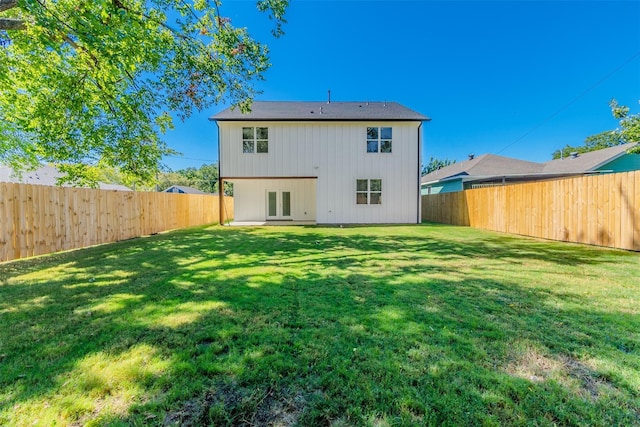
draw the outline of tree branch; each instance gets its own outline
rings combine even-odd
[[[17,5],[17,0],[0,0],[0,12],[2,12],[9,9],[15,8]]]
[[[62,35],[63,40],[67,42],[74,50],[83,52],[90,57],[93,62],[93,67],[97,69],[99,65],[99,61],[97,57],[91,52],[83,46],[79,45],[74,41],[67,35]]]
[[[196,40],[195,38],[187,36],[181,33],[165,23],[161,21],[154,19],[150,16],[143,12],[139,12],[135,11],[128,7],[121,5],[120,9],[122,9],[129,13],[133,15],[137,15],[138,18],[143,18],[147,20],[157,24],[170,31],[174,37],[180,38],[186,40]]]
[[[4,18],[0,18],[0,30],[22,30],[25,28],[24,21],[16,19]]]

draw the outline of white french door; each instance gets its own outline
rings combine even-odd
[[[267,190],[267,214],[266,216],[268,220],[291,219],[291,191],[271,191]]]

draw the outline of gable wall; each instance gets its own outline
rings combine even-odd
[[[625,172],[637,170],[640,170],[640,154],[626,154],[598,168],[597,170],[604,171],[621,172]]]

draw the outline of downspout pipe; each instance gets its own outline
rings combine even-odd
[[[215,121],[216,126],[217,130],[218,150],[218,187],[219,207],[219,225],[222,226],[224,225],[224,210],[225,206],[224,199],[224,181],[222,177],[221,150],[221,142],[219,122]]]
[[[418,193],[417,224],[421,224],[421,203],[422,199],[421,190],[421,161],[422,155],[421,157],[422,151],[422,127],[423,123],[422,120],[419,124],[418,129],[418,160]]]

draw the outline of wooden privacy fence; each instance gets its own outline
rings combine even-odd
[[[0,182],[0,262],[15,259],[133,238],[169,230],[218,222],[219,216],[218,196],[147,192],[133,192],[6,183]],[[233,218],[233,197],[224,197],[226,211],[225,218]]]
[[[422,196],[422,220],[458,225],[555,240],[598,245],[640,251],[640,171],[630,172],[592,176],[585,176],[549,181],[543,181],[469,190],[458,192]]]

